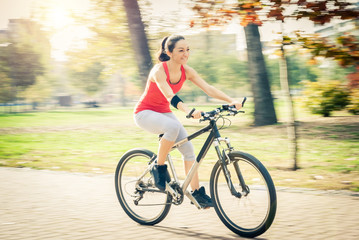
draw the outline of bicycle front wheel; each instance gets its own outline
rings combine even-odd
[[[171,197],[168,193],[161,192],[155,187],[153,179],[149,171],[149,165],[151,160],[156,155],[152,152],[145,149],[134,149],[125,153],[120,160],[116,169],[115,176],[115,186],[118,199],[122,207],[128,216],[138,223],[145,225],[153,225],[158,223],[164,219],[170,210],[171,204]]]
[[[212,171],[210,185],[212,200],[215,205],[215,209],[217,214],[221,220],[230,230],[239,235],[245,237],[255,237],[263,233],[269,228],[273,221],[275,216],[277,203],[275,187],[271,178],[268,172],[261,162],[251,155],[241,152],[233,152],[229,154],[230,161],[226,165],[230,173],[231,179],[236,192],[241,193],[241,197],[233,195],[227,183],[220,161],[217,162]]]

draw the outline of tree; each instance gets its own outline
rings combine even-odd
[[[81,71],[72,71],[71,75],[73,80],[74,85],[83,90],[88,96],[92,97],[103,88],[104,84],[104,81],[102,77],[101,79],[101,74],[103,70],[105,67],[99,62],[93,62],[92,64],[87,66],[86,68]]]
[[[1,70],[3,69],[3,62],[0,61],[0,103],[7,103],[13,101],[15,98],[13,91],[12,92],[11,80],[5,72],[5,71]]]
[[[67,52],[69,58],[69,62],[68,66],[72,75],[77,74],[82,75],[92,67],[102,65],[100,76],[93,79],[91,91],[87,90],[88,94],[94,95],[104,88],[110,80],[115,78],[118,88],[110,89],[111,93],[115,92],[120,94],[122,104],[126,104],[126,92],[127,80],[131,78],[138,79],[137,74],[138,71],[135,66],[135,55],[131,48],[131,42],[127,24],[126,15],[122,2],[117,0],[91,0],[94,7],[89,10],[90,14],[74,16],[81,25],[86,27],[91,31],[92,35],[86,40],[87,44],[86,48],[77,48]],[[84,86],[74,79],[74,85],[84,90]]]
[[[311,35],[304,35],[297,33],[297,39],[292,40],[298,44],[305,48],[309,49],[312,55],[313,61],[317,57],[331,58],[338,62],[339,65],[343,67],[352,67],[354,72],[352,75],[348,75],[349,79],[349,88],[358,87],[359,85],[356,81],[359,82],[359,79],[355,77],[358,73],[359,61],[359,50],[358,37],[351,35],[342,35],[336,38],[336,43],[326,38],[323,38],[317,35],[309,34]]]
[[[273,101],[272,95],[271,94],[269,80],[264,59],[262,51],[258,26],[252,23],[250,23],[244,28],[246,36],[247,49],[248,57],[249,76],[251,84],[255,107],[254,112],[254,125],[258,126],[267,125],[273,124],[277,122]]]
[[[331,21],[335,17],[339,17],[342,19],[357,19],[359,15],[357,8],[353,8],[353,5],[344,0],[324,0],[320,1],[302,0],[295,1],[267,0],[239,0],[235,3],[231,1],[231,4],[226,4],[226,1],[204,0],[198,0],[196,5],[193,9],[197,10],[202,18],[202,25],[207,26],[222,24],[226,24],[236,16],[240,16],[241,24],[246,28],[254,24],[261,26],[262,22],[259,17],[261,11],[267,19],[274,19],[283,23],[285,19],[294,17],[295,19],[308,18],[316,23],[323,24]],[[285,94],[291,114],[291,119],[288,123],[288,129],[293,128],[293,131],[287,130],[295,135],[289,138],[293,140],[294,145],[293,149],[295,149],[293,153],[294,165],[293,169],[297,170],[296,155],[295,119],[290,93],[288,78],[286,54],[283,45],[292,43],[288,37],[283,35],[281,45],[280,45],[282,54],[280,67],[282,88]],[[354,49],[354,54],[357,58],[356,46],[350,41],[345,43],[351,51]],[[291,6],[296,6],[295,10],[287,14],[283,13]],[[347,54],[340,53],[342,61],[346,63]],[[320,50],[316,49],[314,52],[320,54]],[[200,3],[205,4],[204,8]],[[247,44],[249,42],[247,38]]]
[[[271,94],[270,85],[263,54],[258,27],[258,17],[253,14],[248,14],[242,19],[242,24],[244,27],[246,37],[249,73],[249,78],[251,83],[255,109],[254,112],[254,125],[258,126],[269,125],[277,123],[277,119],[273,102],[273,98]],[[243,11],[252,13],[254,10],[251,8],[257,8],[258,4],[247,1],[238,1],[238,4],[234,4],[230,6],[226,5],[225,1],[205,0],[198,0],[193,8],[198,13],[200,17],[199,21],[202,26],[207,28],[214,25],[228,24],[233,19],[233,15],[242,14]],[[195,20],[190,23],[195,25]]]
[[[1,47],[0,57],[1,73],[0,84],[2,87],[2,91],[6,91],[1,100],[7,102],[16,101],[18,94],[25,90],[36,83],[38,77],[44,75],[47,71],[47,65],[46,61],[49,56],[49,42],[45,33],[41,30],[41,26],[32,21],[23,19],[17,19],[15,20],[11,20],[12,26],[17,26],[7,30],[6,31],[6,37],[0,41],[7,43]]]
[[[128,26],[131,34],[132,44],[135,54],[136,61],[138,66],[140,77],[142,84],[143,89],[146,84],[148,75],[153,65],[152,60],[149,49],[147,37],[145,32],[145,28],[141,18],[141,14],[139,8],[137,0],[123,0],[128,22]]]
[[[36,83],[30,86],[19,95],[22,99],[23,98],[32,103],[32,109],[36,111],[38,104],[43,102],[51,97],[53,92],[52,91],[52,85],[48,75],[43,75],[45,76],[40,76],[36,78]]]
[[[357,14],[350,9],[346,9],[346,6],[351,5],[338,0],[331,1],[331,0],[312,2],[308,2],[305,0],[299,0],[297,3],[297,10],[290,15],[285,16],[283,13],[284,9],[283,5],[287,5],[291,4],[290,1],[282,4],[282,1],[270,0],[273,5],[272,9],[268,13],[267,17],[274,18],[283,22],[286,19],[294,16],[298,19],[306,17],[316,23],[323,24],[330,21],[335,16],[339,16],[344,19]],[[288,62],[284,46],[287,45],[293,44],[292,39],[284,35],[283,26],[282,24],[282,41],[280,47],[281,51],[280,70],[280,74],[281,84],[288,108],[289,112],[289,119],[287,122],[288,137],[290,141],[289,146],[293,162],[293,170],[298,169],[297,156],[298,147],[297,142],[297,129],[294,110],[290,90],[288,76],[287,64]],[[341,100],[335,100],[338,99],[346,99],[346,91],[338,91],[333,94],[331,90],[324,92],[323,97],[330,94],[330,98],[335,99],[334,101],[329,100],[330,103],[324,105],[334,109],[338,106],[342,104]],[[312,52],[318,55],[322,53],[324,49],[317,48]],[[301,37],[298,33],[299,41],[304,42],[304,45],[308,44],[307,39]],[[325,49],[327,50],[326,56],[332,56],[337,54],[329,54],[333,47]],[[325,116],[329,115],[328,109],[325,107]],[[333,2],[333,6],[329,5]],[[333,52],[337,52],[335,48]],[[348,103],[344,103],[344,107]]]
[[[322,96],[320,99],[316,98],[316,101],[321,103],[318,105],[313,107],[313,103],[306,101],[308,107],[312,109],[313,112],[321,114],[325,116],[330,116],[330,111],[339,110],[343,108],[347,105],[347,110],[354,114],[359,114],[359,104],[357,97],[359,94],[359,46],[357,38],[351,35],[341,36],[337,38],[337,42],[333,43],[329,40],[325,38],[318,38],[318,36],[312,36],[312,37],[300,35],[297,41],[298,41],[305,47],[311,50],[314,62],[316,57],[321,57],[334,59],[339,65],[348,69],[351,69],[352,73],[347,74],[348,82],[345,89],[343,89],[343,83],[339,84],[327,81],[323,84],[318,86],[313,84],[306,83],[306,93],[308,97],[315,98],[312,95],[313,89],[322,88],[321,93],[316,95]],[[328,86],[332,88],[328,90]]]
[[[6,57],[9,68],[9,78],[12,79],[12,86],[17,87],[24,89],[34,84],[38,75],[42,75],[44,72],[44,68],[40,60],[41,57],[39,53],[37,53],[31,45],[27,44],[16,43],[8,46],[6,49],[7,56]]]

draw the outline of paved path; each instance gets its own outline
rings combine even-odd
[[[10,168],[0,168],[0,239],[106,239],[134,239],[139,240],[156,239],[214,239],[242,239],[230,231],[220,222],[213,209],[199,211],[186,200],[181,206],[173,206],[167,218],[155,226],[141,226],[130,220],[120,207],[115,194],[113,176],[104,175],[75,174],[71,173]],[[278,190],[278,209],[276,218],[271,228],[257,239],[346,239],[358,239],[359,231],[359,197],[354,195],[342,193],[338,194],[319,191],[304,191],[289,189]]]

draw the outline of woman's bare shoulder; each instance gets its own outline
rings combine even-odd
[[[194,69],[193,68],[186,64],[184,65],[183,66],[186,71],[188,70],[189,71],[193,71]]]
[[[155,78],[160,78],[164,76],[165,76],[165,71],[163,67],[162,63],[157,63],[151,70],[150,75],[150,79],[153,81],[155,81]]]
[[[152,68],[151,71],[151,72],[155,73],[161,70],[162,68],[163,70],[163,65],[160,63],[155,64]]]
[[[186,73],[187,78],[189,78],[189,79],[195,75],[196,73],[196,72],[193,68],[186,64],[187,65],[183,65],[184,68]]]

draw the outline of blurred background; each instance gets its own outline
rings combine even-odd
[[[358,136],[359,90],[358,2],[354,0],[299,0],[295,1],[283,0],[137,0],[0,0],[0,98],[2,155],[1,166],[28,166],[36,168],[51,168],[77,171],[79,167],[67,167],[74,162],[74,154],[87,154],[94,146],[82,149],[89,136],[71,134],[83,140],[76,150],[69,149],[64,145],[61,150],[43,153],[45,148],[57,148],[62,136],[48,136],[47,144],[54,140],[54,145],[43,147],[23,144],[40,140],[34,135],[25,135],[30,132],[26,127],[48,127],[42,133],[55,131],[48,126],[67,126],[68,122],[60,122],[60,117],[73,123],[73,128],[95,121],[88,129],[96,129],[97,124],[104,124],[108,127],[115,122],[126,127],[127,122],[132,122],[132,108],[143,92],[149,71],[157,62],[156,55],[163,37],[172,34],[180,34],[185,36],[190,46],[189,64],[208,82],[235,98],[249,97],[247,126],[276,126],[267,132],[267,136],[276,134],[281,123],[287,123],[288,137],[285,129],[275,140],[265,139],[265,143],[261,142],[257,130],[247,130],[257,137],[249,150],[261,152],[264,145],[278,154],[272,157],[278,161],[278,168],[289,165],[279,163],[291,158],[295,163],[290,165],[292,169],[298,169],[296,162],[299,155],[302,161],[301,168],[306,167],[339,172],[345,174],[338,181],[338,188],[359,189],[358,173],[359,165],[357,140]],[[217,104],[188,81],[180,94],[181,98],[195,106]],[[103,154],[113,151],[111,157],[120,155],[118,145],[120,140],[115,134],[133,134],[117,127],[112,135],[101,132],[102,136],[113,139],[97,151]],[[84,117],[67,112],[82,109],[104,109],[109,107],[119,107],[122,111],[94,112]],[[313,125],[318,119],[341,115],[347,118],[337,118],[328,125]],[[308,171],[308,183],[323,179]],[[63,166],[57,157],[65,152],[70,155]],[[51,115],[51,124],[48,115],[40,115],[51,111],[68,111],[60,115]],[[110,118],[120,113],[126,114],[127,120]],[[105,163],[89,166],[99,172]],[[323,142],[310,142],[318,135],[324,138]],[[297,140],[299,122],[303,123],[300,128],[302,141]],[[303,149],[309,146],[315,149],[298,153],[298,147]],[[339,148],[329,150],[323,146],[333,146],[332,139]],[[308,163],[322,157],[323,164]],[[86,157],[75,156],[82,165]],[[138,144],[138,134],[133,144]],[[132,147],[125,145],[121,151]],[[347,173],[351,173],[349,180],[345,177]],[[282,149],[289,142],[290,148]],[[112,162],[107,169],[113,170]],[[20,115],[30,113],[39,115]],[[97,138],[97,144],[103,140]],[[304,125],[305,120],[311,124]]]
[[[358,76],[358,33],[358,2],[343,1],[343,9],[357,14],[343,16],[343,11],[333,11],[335,1],[326,1],[310,2],[313,6],[301,0],[290,4],[288,1],[264,1],[229,1],[139,0],[137,5],[130,2],[127,8],[121,0],[51,0],[47,1],[27,0],[1,0],[0,29],[0,69],[1,79],[0,101],[3,112],[41,109],[80,104],[117,104],[124,106],[133,104],[143,91],[149,67],[156,63],[155,54],[163,37],[174,33],[185,35],[191,46],[191,55],[189,64],[199,72],[206,81],[222,89],[234,97],[251,96],[258,98],[262,95],[279,98],[282,92],[280,81],[281,72],[280,67],[281,47],[285,46],[287,74],[292,95],[311,97],[307,104],[315,111],[328,116],[331,111],[345,108],[354,113],[358,112],[357,94]],[[181,96],[188,101],[207,101],[192,85],[187,85]],[[131,19],[135,22],[137,16],[141,22],[146,38],[141,36],[141,29],[135,28],[130,34]],[[252,38],[260,43],[259,47],[247,48],[246,40]],[[271,95],[263,91],[257,95],[255,85],[269,90]],[[260,35],[247,31],[253,25],[259,29]],[[333,91],[331,100],[327,98],[321,91]],[[331,105],[323,102],[332,101],[333,105],[321,110],[318,105]],[[254,51],[261,51],[263,55],[256,53],[255,58],[248,56]],[[134,7],[138,7],[140,11],[127,14]],[[139,45],[146,50],[138,52]],[[139,69],[139,64],[146,65]],[[257,100],[255,105],[262,104]]]

